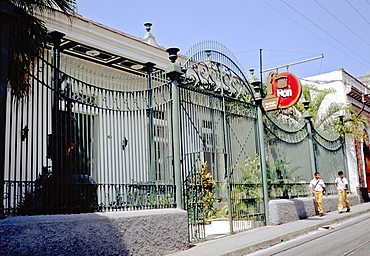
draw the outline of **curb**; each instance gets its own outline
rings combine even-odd
[[[291,232],[266,240],[256,243],[252,245],[247,245],[225,253],[219,255],[226,256],[238,256],[248,254],[256,251],[262,249],[278,244],[285,241],[291,240],[302,235],[304,235],[317,230],[320,226],[330,225],[341,222],[345,220],[359,216],[367,213],[370,211],[367,209],[356,212],[354,212],[349,215],[344,215],[334,219],[325,221],[319,224],[315,224],[315,225],[298,230]]]

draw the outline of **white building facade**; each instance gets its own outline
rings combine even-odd
[[[338,70],[331,72],[301,79],[302,84],[311,84],[316,85],[318,89],[332,88],[336,91],[327,95],[324,100],[321,106],[323,112],[332,102],[350,105],[356,113],[361,114],[369,120],[370,114],[370,109],[369,98],[366,96],[370,91],[369,87],[358,79],[351,75],[342,68],[339,68]],[[347,166],[351,190],[351,192],[362,194],[362,190],[367,192],[369,180],[370,168],[368,158],[368,148],[369,144],[366,138],[365,139],[357,138],[352,135],[346,135],[345,142],[346,142]],[[363,130],[365,134],[369,134],[369,127],[364,127],[357,127]],[[326,181],[330,183],[334,181]]]

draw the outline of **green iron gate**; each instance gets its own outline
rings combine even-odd
[[[183,68],[185,72],[184,79],[180,84],[181,150],[183,190],[183,205],[189,214],[189,222],[190,240],[195,241],[216,236],[220,233],[229,233],[247,230],[264,224],[264,210],[262,204],[262,188],[259,164],[253,165],[252,170],[255,174],[254,180],[250,178],[248,158],[257,155],[256,134],[256,106],[254,102],[254,95],[246,78],[229,51],[224,47],[216,42],[206,41],[194,46],[188,54],[189,58]],[[214,228],[217,224],[220,228]]]

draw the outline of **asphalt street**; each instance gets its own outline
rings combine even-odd
[[[370,224],[370,213],[368,213],[337,224],[324,226],[315,231],[286,242],[281,243],[272,247],[255,252],[247,255],[254,256],[264,256],[277,255],[281,256],[312,255],[331,255],[335,256],[348,255],[364,256],[370,255],[370,236],[369,232]]]
[[[323,217],[314,216],[297,221],[275,226],[271,225],[207,241],[197,243],[187,250],[175,252],[169,255],[176,256],[228,256],[255,255],[326,255],[332,256],[343,255],[370,255],[370,237],[369,233],[370,223],[370,203],[363,203],[351,207],[351,212],[347,212],[340,214],[336,211],[326,213]]]

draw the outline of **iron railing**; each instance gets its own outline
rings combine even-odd
[[[70,213],[100,211],[163,208],[175,207],[175,197],[172,166],[171,143],[171,91],[164,72],[159,72],[134,76],[118,70],[112,70],[108,73],[99,70],[96,64],[88,63],[67,55],[60,54],[55,43],[45,48],[43,56],[37,59],[28,74],[32,90],[29,94],[27,100],[19,101],[11,94],[7,97],[6,128],[7,126],[5,146],[7,152],[4,169],[4,213],[8,215],[17,214]],[[16,58],[9,61],[16,62]]]

